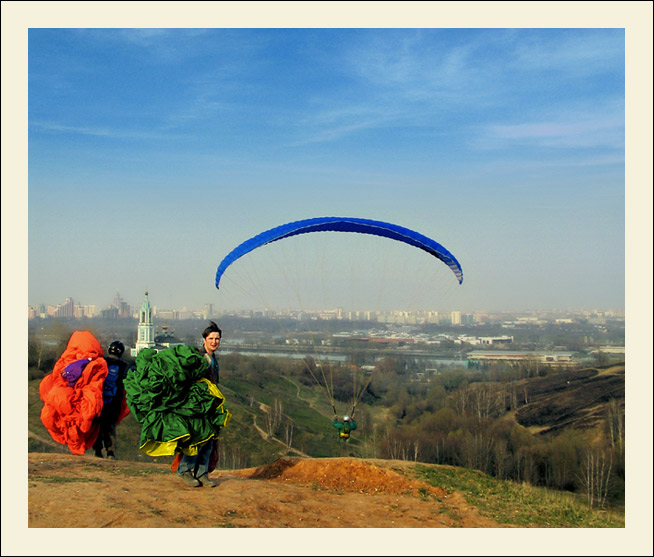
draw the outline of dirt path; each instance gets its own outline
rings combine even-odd
[[[296,389],[296,395],[297,399],[301,401],[306,403],[309,407],[329,417],[330,417],[316,407],[314,401],[305,398],[301,396],[301,386],[291,378],[283,375],[283,379],[292,384]],[[331,406],[332,401],[327,400],[327,401]]]
[[[406,463],[348,458],[309,459],[305,458],[283,458],[265,467],[228,471],[215,471],[211,476],[220,482],[217,488],[188,488],[174,475],[167,464],[103,460],[92,457],[30,452],[28,484],[28,523],[30,528],[214,528],[219,527],[253,528],[491,528],[504,526],[483,517],[458,494],[411,480],[401,472]]]
[[[253,425],[263,440],[272,441],[277,443],[283,447],[287,451],[289,451],[299,456],[307,458],[311,458],[310,456],[303,452],[298,449],[293,448],[288,446],[281,440],[274,436],[271,436],[258,425],[256,419],[256,415],[253,415]],[[265,412],[269,412],[270,408],[266,405],[262,403],[259,403],[261,410]]]

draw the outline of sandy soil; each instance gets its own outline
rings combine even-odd
[[[364,460],[349,458],[283,458],[263,467],[230,471],[214,471],[210,476],[220,484],[216,487],[190,488],[181,482],[167,464],[106,460],[93,457],[31,452],[28,457],[28,527],[33,528],[209,528],[217,527],[260,528],[493,528],[506,526],[480,516],[476,509],[467,504],[462,495],[410,479],[408,472],[412,464],[398,461]]]

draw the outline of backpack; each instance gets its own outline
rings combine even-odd
[[[103,389],[103,404],[106,405],[110,404],[113,400],[116,394],[118,387],[118,381],[120,370],[119,365],[107,362],[108,364],[108,373],[104,382]]]

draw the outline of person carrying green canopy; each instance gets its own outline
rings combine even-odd
[[[224,405],[225,399],[213,379],[213,370],[207,358],[195,346],[177,345],[158,352],[153,349],[143,349],[136,357],[136,369],[132,370],[124,380],[127,403],[135,418],[141,426],[140,450],[153,457],[179,455],[194,456],[206,450],[218,436],[221,428],[229,423],[232,414]],[[196,478],[192,478],[194,487],[202,485]]]

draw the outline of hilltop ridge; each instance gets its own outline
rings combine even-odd
[[[283,457],[260,467],[229,470],[215,470],[211,477],[219,483],[216,488],[189,488],[173,474],[169,464],[98,459],[94,457],[47,453],[29,453],[28,458],[28,524],[30,528],[421,528],[609,527],[624,527],[624,515],[589,510],[586,505],[559,493],[493,479],[479,472],[455,467],[404,461],[344,457],[322,458]]]
[[[265,466],[230,471],[216,470],[211,476],[219,482],[218,488],[189,488],[176,478],[167,464],[101,460],[93,457],[46,453],[29,453],[29,526],[36,528],[155,528],[296,527],[319,528],[342,527],[347,514],[347,527],[392,528],[503,527],[499,523],[483,516],[459,494],[410,478],[404,472],[412,466],[406,462],[345,458],[283,458]],[[69,511],[72,507],[77,510],[73,519]]]

